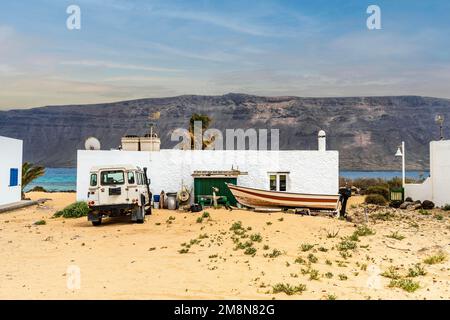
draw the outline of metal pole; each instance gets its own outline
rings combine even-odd
[[[406,157],[405,150],[405,143],[406,142],[402,141],[402,183],[403,189],[405,186],[405,155]]]

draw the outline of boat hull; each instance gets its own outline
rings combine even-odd
[[[238,186],[227,183],[228,187],[238,202],[245,206],[253,208],[306,208],[320,210],[337,210],[339,201],[339,195],[302,194],[298,193],[277,192]]]

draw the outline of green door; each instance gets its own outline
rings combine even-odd
[[[237,202],[233,195],[225,184],[226,183],[231,183],[237,185],[237,178],[204,178],[194,177],[194,189],[195,201],[198,202],[198,196],[207,195],[212,195],[213,193],[212,188],[215,187],[219,189],[217,195],[222,196],[226,196],[228,201],[231,205],[235,206]]]

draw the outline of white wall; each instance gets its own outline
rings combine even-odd
[[[199,150],[189,151],[167,149],[157,152],[113,151],[101,151],[79,150],[77,156],[77,200],[86,200],[89,181],[89,172],[92,166],[107,165],[130,164],[148,168],[148,172],[151,179],[151,192],[158,195],[162,189],[166,192],[175,192],[180,190],[182,181],[187,185],[193,187],[192,172],[198,170],[229,170],[233,167],[242,171],[247,171],[248,175],[239,176],[237,181],[238,185],[264,189],[269,189],[269,177],[268,172],[281,171],[289,171],[287,185],[288,191],[309,193],[334,194],[338,193],[339,168],[338,151],[281,151],[227,150]]]
[[[21,200],[21,179],[22,157],[22,150],[23,142],[20,140],[0,136],[0,154],[1,152],[0,161],[0,205],[16,202]],[[18,168],[18,186],[12,187],[9,186],[10,182],[10,168]]]
[[[414,200],[430,200],[434,202],[436,206],[443,206],[450,203],[450,140],[445,140],[441,141],[432,141],[430,144],[430,177],[422,184],[406,184],[405,189],[405,196],[410,197]]]

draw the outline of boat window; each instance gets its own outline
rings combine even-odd
[[[109,171],[105,171],[101,172],[101,184],[104,185],[111,185],[124,184],[124,172],[122,171],[116,170],[113,170]]]
[[[128,172],[128,184],[133,184],[137,183],[135,181],[135,176],[133,171],[129,171],[131,172]]]
[[[277,191],[277,176],[275,175],[270,175],[270,191]]]
[[[97,174],[93,173],[92,175],[91,173],[90,182],[90,186],[95,187],[93,186],[97,186]]]
[[[287,179],[286,175],[279,175],[279,191],[286,191],[286,181]]]

